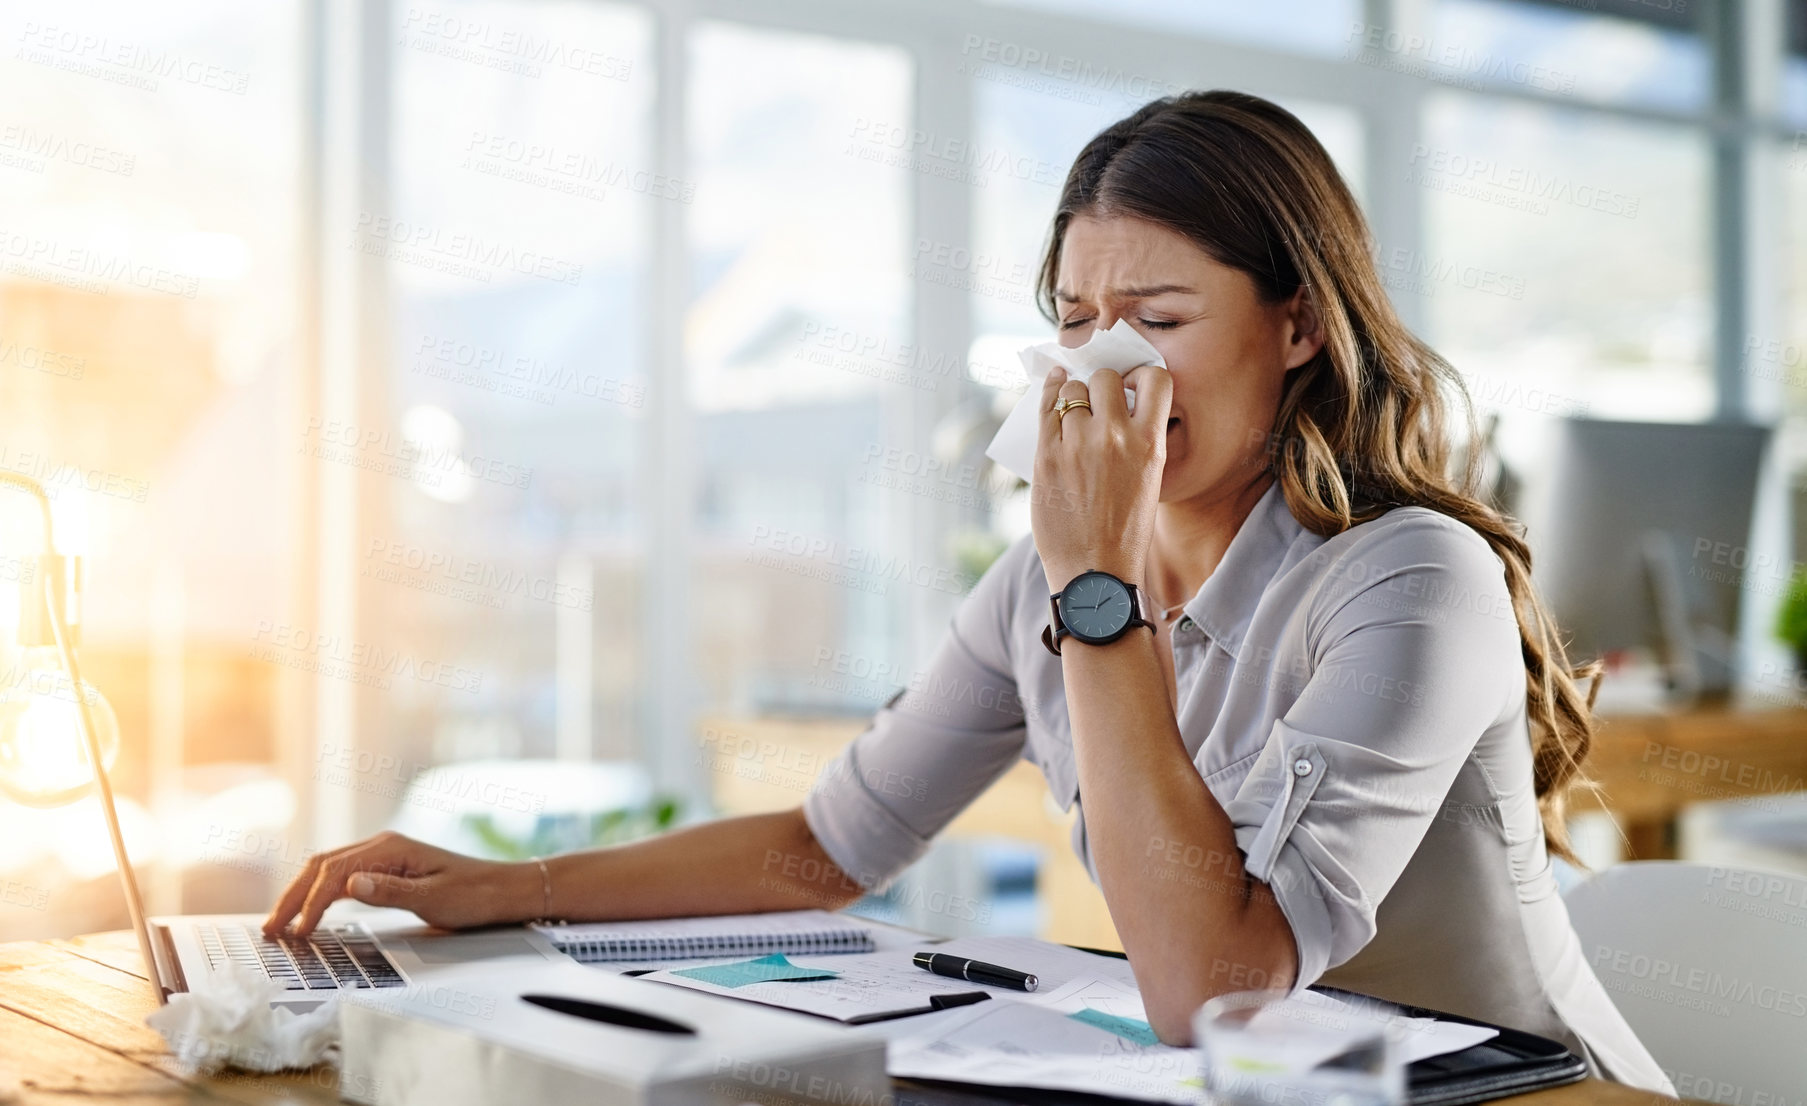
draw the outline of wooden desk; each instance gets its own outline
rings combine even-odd
[[[177,1103],[324,1104],[337,1102],[336,1074],[326,1067],[286,1074],[232,1073],[203,1078],[182,1072],[165,1050],[160,1036],[142,1023],[154,1004],[130,933],[118,932],[72,939],[0,945],[0,1102],[11,1103],[12,1081],[17,1080],[17,1101],[28,1105],[106,1102],[114,1106],[172,1106]],[[1673,1100],[1593,1079],[1554,1090],[1498,1100],[1515,1106],[1675,1106]],[[995,1106],[1022,1101],[1005,1091],[973,1092],[897,1081],[892,1106]],[[1069,1102],[1098,1103],[1106,1099],[1065,1095]]]
[[[1796,707],[1745,708],[1723,705],[1662,714],[1604,716],[1585,770],[1600,786],[1597,794],[1578,788],[1572,792],[1571,809],[1579,811],[1606,809],[1617,818],[1628,839],[1629,859],[1671,859],[1677,855],[1677,818],[1692,803],[1807,791],[1807,709]]]

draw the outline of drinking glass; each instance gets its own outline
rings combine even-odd
[[[1248,991],[1225,994],[1204,1004],[1194,1018],[1194,1038],[1202,1053],[1205,1085],[1214,1106],[1401,1106],[1405,1100],[1404,1069],[1400,1054],[1401,1026],[1375,1009],[1339,997],[1307,991],[1292,995],[1285,991]]]

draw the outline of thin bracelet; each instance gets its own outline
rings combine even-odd
[[[548,867],[544,859],[533,856],[532,860],[538,865],[542,880],[543,899],[540,919],[550,921],[552,916],[550,911],[551,881]]]

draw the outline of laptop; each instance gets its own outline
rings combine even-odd
[[[273,940],[262,933],[262,914],[146,918],[153,974],[161,1002],[171,994],[191,990],[207,976],[233,963],[266,975],[285,988],[270,1004],[303,1013],[316,1007],[336,991],[432,987],[446,984],[467,968],[515,960],[524,963],[570,960],[536,931],[523,927],[454,932],[429,928],[404,911],[382,911],[372,919],[325,921],[306,939],[285,935]]]
[[[270,1003],[305,1014],[337,992],[442,986],[471,966],[494,966],[512,960],[527,963],[570,960],[545,937],[527,926],[453,932],[427,927],[405,910],[379,910],[357,920],[335,919],[333,910],[306,940],[285,934],[273,940],[262,933],[262,914],[146,917],[135,874],[126,855],[110,782],[103,767],[97,774],[97,788],[106,817],[127,907],[146,968],[160,1004],[167,1004],[170,995],[193,990],[210,975],[236,965],[258,972],[281,984],[285,992]]]

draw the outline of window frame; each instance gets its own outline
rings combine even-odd
[[[1368,216],[1378,239],[1409,251],[1423,246],[1423,192],[1383,178],[1386,167],[1407,164],[1421,133],[1423,97],[1437,85],[1359,62],[1025,9],[943,0],[608,0],[645,11],[653,23],[653,168],[670,179],[688,179],[686,118],[689,32],[701,20],[876,43],[903,49],[913,61],[913,125],[937,135],[975,133],[974,77],[958,75],[963,48],[976,39],[1017,42],[1194,87],[1237,87],[1278,98],[1327,102],[1351,107],[1362,121]],[[346,6],[316,2],[303,6],[301,297],[298,369],[289,414],[370,424],[385,419],[390,318],[386,274],[379,260],[330,246],[346,211],[383,210],[390,191],[391,0]],[[1701,31],[1711,59],[1712,101],[1700,112],[1579,101],[1527,86],[1485,87],[1464,94],[1687,126],[1710,141],[1713,163],[1709,202],[1715,332],[1712,356],[1717,419],[1775,419],[1781,392],[1742,373],[1744,335],[1781,332],[1779,248],[1760,229],[1780,213],[1773,146],[1796,133],[1779,115],[1783,12],[1779,0],[1704,5]],[[641,742],[656,786],[707,810],[707,780],[690,755],[698,700],[691,665],[690,559],[697,474],[687,448],[695,430],[681,339],[690,290],[685,205],[657,203],[645,275],[651,298],[643,446],[647,594],[639,643],[647,659]],[[368,476],[329,465],[330,472],[297,470],[291,481],[296,580],[290,601],[322,631],[356,638],[372,629],[356,571],[356,548],[380,504]],[[279,699],[288,709],[279,732],[285,771],[303,790],[301,836],[331,845],[374,830],[383,812],[337,788],[312,787],[310,765],[321,742],[362,747],[377,731],[380,705],[366,688],[288,673]],[[910,174],[911,240],[968,241],[975,217],[972,190],[952,180]],[[912,289],[911,330],[918,348],[967,350],[974,332],[971,298],[962,290],[916,281]],[[961,396],[886,385],[886,434],[896,444],[921,443]],[[894,497],[892,532],[910,536],[898,555],[933,563],[959,509],[915,497]],[[908,604],[900,651],[921,657],[945,629],[952,600]],[[1362,0],[1362,21],[1408,33],[1428,30],[1430,6],[1410,0]],[[1786,482],[1769,479],[1759,505],[1759,533],[1787,534]],[[1762,648],[1769,619],[1745,611],[1745,647]],[[1422,304],[1408,295],[1397,306],[1409,327],[1424,326]]]

